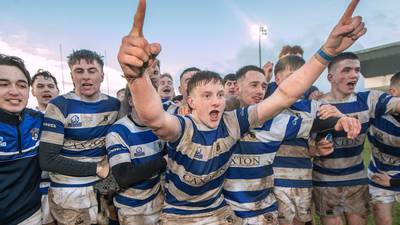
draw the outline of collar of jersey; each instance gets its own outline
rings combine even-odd
[[[23,112],[22,112],[18,114],[12,114],[7,112],[2,109],[0,109],[0,122],[6,123],[12,125],[18,125],[22,119]]]

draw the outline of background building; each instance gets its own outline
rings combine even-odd
[[[360,59],[361,65],[361,72],[365,79],[364,85],[366,89],[374,89],[387,91],[389,87],[391,76],[392,78],[393,74],[400,71],[400,42],[396,42],[362,50],[355,52]]]

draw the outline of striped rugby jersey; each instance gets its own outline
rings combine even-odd
[[[214,129],[203,128],[189,117],[177,116],[181,125],[181,133],[179,138],[174,142],[168,142],[168,163],[166,175],[165,198],[164,213],[183,215],[198,214],[212,212],[226,205],[222,192],[222,188],[226,172],[231,163],[232,147],[249,128],[258,126],[257,112],[255,107],[247,107],[228,112],[224,112],[218,127]]]
[[[238,217],[245,218],[253,217],[273,211],[277,210],[276,200],[273,193],[274,177],[272,166],[276,153],[282,141],[296,138],[297,137],[308,137],[313,121],[307,120],[281,113],[272,119],[265,122],[261,127],[252,129],[234,145],[233,150],[232,164],[229,167],[224,185],[223,193],[226,199]]]
[[[149,163],[155,159],[162,156],[162,151],[164,147],[164,143],[148,128],[137,124],[132,120],[130,116],[125,116],[112,125],[106,137],[106,142],[108,157],[111,168],[118,164],[127,162],[135,165]],[[160,180],[160,173],[148,179],[133,185],[127,189],[124,190],[117,193],[114,198],[114,203],[118,208],[125,207],[132,208],[132,213],[139,215],[150,215],[161,211],[162,204],[157,205],[151,204],[151,203],[158,195],[162,195]]]
[[[303,188],[312,188],[312,161],[309,153],[307,140],[309,136],[309,133],[298,138],[288,139],[284,140],[279,148],[273,164],[275,179],[275,186],[280,187]],[[316,118],[317,112],[320,106],[320,103],[312,100],[300,100],[296,102],[288,109],[283,112],[289,115],[294,115],[311,121]]]
[[[372,153],[371,158],[368,169],[370,174],[379,172],[387,174],[392,177],[396,179],[400,179],[400,121],[398,117],[396,118],[389,114],[384,114],[386,115],[376,118],[372,119],[370,129],[368,133],[368,137],[370,144]],[[375,183],[369,176],[369,183],[374,186],[388,190],[396,191],[400,191],[400,188],[392,187],[385,187]]]
[[[62,146],[61,155],[65,157],[83,162],[97,162],[102,160],[106,154],[105,141],[105,137],[109,128],[116,120],[120,104],[118,99],[102,94],[96,101],[84,101],[74,93],[71,92],[64,95],[59,96],[50,101],[47,107],[43,124],[43,132],[41,141],[48,143]],[[82,187],[91,186],[101,178],[96,176],[82,177],[76,177],[50,172],[51,187]]]
[[[353,140],[347,138],[344,132],[333,132],[334,152],[328,156],[316,157],[313,162],[313,185],[323,187],[336,187],[345,186],[364,185],[368,183],[363,163],[362,152],[365,139],[372,120],[379,118],[385,114],[395,112],[398,100],[385,93],[378,91],[369,91],[365,92],[354,93],[344,100],[330,100],[322,99],[321,101],[334,105],[340,111],[348,116],[352,116],[356,118],[360,121],[362,127],[359,136]]]

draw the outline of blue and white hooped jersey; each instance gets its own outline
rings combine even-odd
[[[284,140],[278,150],[273,166],[275,178],[275,186],[278,187],[305,188],[312,188],[312,161],[309,152],[307,138],[308,140],[309,134],[303,135],[297,138],[289,139]],[[312,100],[300,100],[296,102],[288,109],[283,112],[289,115],[293,115],[306,120],[310,121],[312,127],[313,120],[316,118],[320,103]]]
[[[226,205],[222,192],[222,188],[226,172],[231,163],[232,147],[251,127],[258,127],[257,111],[255,107],[249,107],[223,113],[220,123],[217,128],[211,130],[205,127],[201,127],[190,117],[177,116],[181,124],[181,134],[177,141],[168,143],[168,166],[166,174],[165,199],[164,213],[183,215],[198,214],[206,213],[214,211]]]
[[[316,157],[313,162],[313,185],[323,187],[337,187],[344,186],[365,185],[368,183],[363,162],[362,153],[364,143],[367,133],[372,121],[383,116],[387,113],[394,113],[399,100],[385,93],[378,91],[369,91],[356,93],[343,100],[338,100],[322,99],[321,101],[334,105],[340,111],[348,116],[352,116],[358,119],[362,126],[360,134],[356,139],[348,139],[344,132],[337,132],[333,131],[334,152],[328,156]]]
[[[102,160],[106,156],[105,137],[110,126],[116,121],[120,103],[118,99],[102,94],[94,101],[84,101],[74,93],[71,92],[64,95],[56,97],[49,103],[47,107],[43,124],[43,132],[41,141],[51,144],[62,146],[61,155],[68,158],[83,162],[97,162]],[[52,172],[50,173],[51,187],[84,187],[92,185],[100,179],[96,176],[82,177],[73,177]]]
[[[283,140],[289,140],[299,137],[308,137],[313,121],[307,120],[281,113],[275,117],[265,122],[261,127],[252,129],[233,146],[233,153],[232,162],[227,172],[226,179],[224,184],[223,193],[227,201],[238,217],[245,218],[254,217],[269,212],[277,210],[276,200],[273,193],[274,181],[274,175],[272,165],[277,151]]]
[[[368,137],[370,144],[372,154],[368,169],[369,171],[369,183],[374,186],[385,189],[399,192],[400,188],[392,187],[385,187],[375,183],[371,178],[370,175],[377,172],[384,173],[396,179],[400,179],[400,120],[398,116],[396,120],[396,118],[389,114],[376,118],[372,119],[370,130],[368,132]]]
[[[106,143],[109,163],[111,168],[122,163],[130,163],[134,165],[147,164],[158,158],[163,157],[162,151],[164,148],[165,143],[158,138],[149,128],[136,124],[129,116],[125,116],[112,125],[106,137]],[[125,207],[131,208],[135,215],[150,215],[160,211],[162,206],[161,204],[154,209],[152,204],[150,204],[158,195],[162,195],[160,180],[160,173],[148,179],[133,185],[126,189],[117,193],[114,198],[114,203],[118,208]],[[126,174],[133,177],[135,174]]]

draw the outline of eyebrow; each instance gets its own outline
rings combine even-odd
[[[8,79],[0,79],[0,82],[12,82]],[[26,81],[26,80],[17,80],[17,82],[29,83]]]
[[[24,83],[28,84],[29,83],[25,80],[17,80],[17,83],[22,83],[20,82]]]

